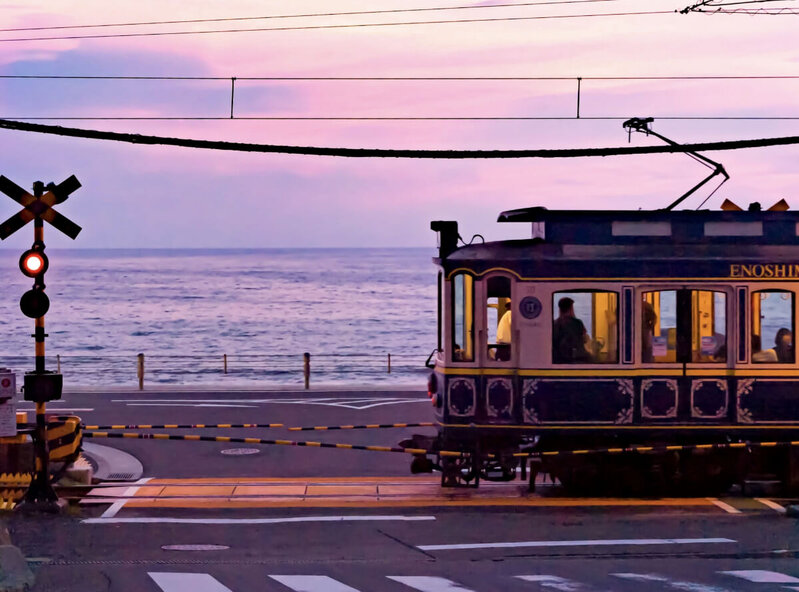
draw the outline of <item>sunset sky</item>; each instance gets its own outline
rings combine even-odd
[[[742,76],[799,75],[799,15],[678,14],[689,0],[598,0],[527,5],[515,1],[399,0],[188,1],[10,0],[0,10],[0,75],[43,75],[221,77],[229,80],[104,80],[0,79],[0,118],[53,117],[229,117],[231,77],[563,77],[571,80],[525,81],[237,81],[235,98],[236,116],[361,117],[575,117],[577,77]],[[227,153],[183,148],[139,146],[0,130],[0,173],[28,188],[34,180],[58,182],[74,173],[84,185],[59,210],[85,228],[75,243],[48,230],[48,247],[319,247],[434,246],[430,219],[457,219],[466,238],[478,232],[489,238],[526,236],[530,229],[495,224],[500,210],[536,205],[558,208],[660,208],[707,175],[707,170],[683,154],[555,160],[431,161]],[[146,134],[276,144],[386,148],[484,149],[619,146],[628,144],[621,122],[630,116],[655,116],[655,130],[675,140],[689,142],[799,135],[799,79],[775,80],[582,80],[581,116],[607,120],[481,121],[232,121],[52,120],[45,123]],[[707,153],[724,164],[732,178],[704,207],[717,208],[725,197],[743,205],[757,200],[768,206],[782,198],[799,209],[799,146]],[[22,28],[460,6],[491,6],[470,9],[79,29],[8,31]],[[525,20],[58,40],[8,41],[17,38],[504,18]],[[665,116],[766,116],[798,118],[784,121],[656,120]],[[0,246],[16,248],[31,242],[26,228]],[[0,219],[16,213],[18,205],[0,195]],[[576,15],[645,11],[665,14],[580,17]],[[684,204],[696,209],[715,184]],[[661,144],[638,134],[631,145]]]

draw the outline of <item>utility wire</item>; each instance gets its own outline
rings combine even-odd
[[[6,120],[0,120],[0,128],[5,129],[71,137],[105,140],[148,145],[161,145],[229,151],[363,158],[455,159],[565,158],[707,151],[714,151],[799,144],[799,136],[782,137],[658,146],[558,149],[474,150],[379,149],[280,145],[189,139],[82,129]]]
[[[571,76],[250,76],[236,76],[236,81],[576,81],[579,77]],[[674,76],[581,76],[580,80],[605,81],[663,81],[724,80],[799,80],[799,75],[678,75]],[[123,75],[46,75],[0,74],[0,79],[45,79],[68,80],[149,80],[230,81],[232,76],[189,76]]]
[[[372,116],[233,116],[225,116],[36,116],[32,117],[18,116],[2,116],[0,119],[19,121],[234,121],[238,120],[245,121],[582,121],[604,121],[627,120],[628,116],[553,116]],[[799,121],[799,116],[667,116],[655,116],[659,120],[682,121]]]
[[[637,12],[597,13],[558,15],[545,15],[510,17],[417,21],[315,25],[307,25],[283,27],[269,27],[245,29],[219,29],[199,31],[188,30],[178,31],[152,32],[111,34],[73,35],[42,37],[12,38],[2,38],[0,42],[47,41],[64,40],[101,39],[189,35],[254,32],[308,30],[339,29],[428,25],[467,23],[507,22],[559,19],[634,16],[674,14],[674,11],[643,11]]]
[[[178,24],[190,24],[282,19],[343,16],[385,14],[425,12],[459,10],[541,6],[594,3],[601,2],[614,2],[620,0],[552,0],[546,1],[496,4],[486,5],[445,6],[395,9],[297,14],[197,19],[186,19],[134,22],[108,23],[81,25],[46,26],[36,27],[0,28],[0,32],[48,31],[53,30],[148,26]]]

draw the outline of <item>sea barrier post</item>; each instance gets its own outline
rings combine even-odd
[[[223,373],[226,374],[228,373],[227,359],[227,355],[225,352],[223,355]]]
[[[391,372],[391,354],[389,353],[387,353],[387,373],[390,374]]]
[[[143,353],[139,353],[137,356],[137,373],[139,388],[139,390],[143,390],[144,386],[144,357],[145,357]]]
[[[310,353],[306,351],[303,355],[304,361],[304,387],[307,391],[310,387]]]

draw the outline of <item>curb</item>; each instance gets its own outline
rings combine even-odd
[[[10,537],[7,529],[3,528],[0,531],[0,592],[23,592],[33,587],[35,577],[20,549],[11,544]]]

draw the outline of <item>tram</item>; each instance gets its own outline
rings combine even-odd
[[[652,485],[722,491],[746,479],[778,481],[793,491],[799,490],[799,446],[769,444],[799,441],[799,366],[794,343],[799,287],[799,213],[789,212],[787,206],[771,211],[665,211],[557,211],[536,207],[502,212],[498,222],[530,225],[530,239],[460,244],[457,221],[433,221],[430,227],[438,233],[438,345],[428,364],[432,369],[428,386],[439,428],[435,439],[416,436],[408,444],[464,453],[459,457],[437,457],[444,486],[475,485],[482,479],[510,480],[527,467],[523,452],[534,452],[535,467],[577,490],[612,484],[626,489]],[[554,451],[611,449],[622,454],[539,454]],[[411,470],[422,471],[433,467],[417,456]]]

